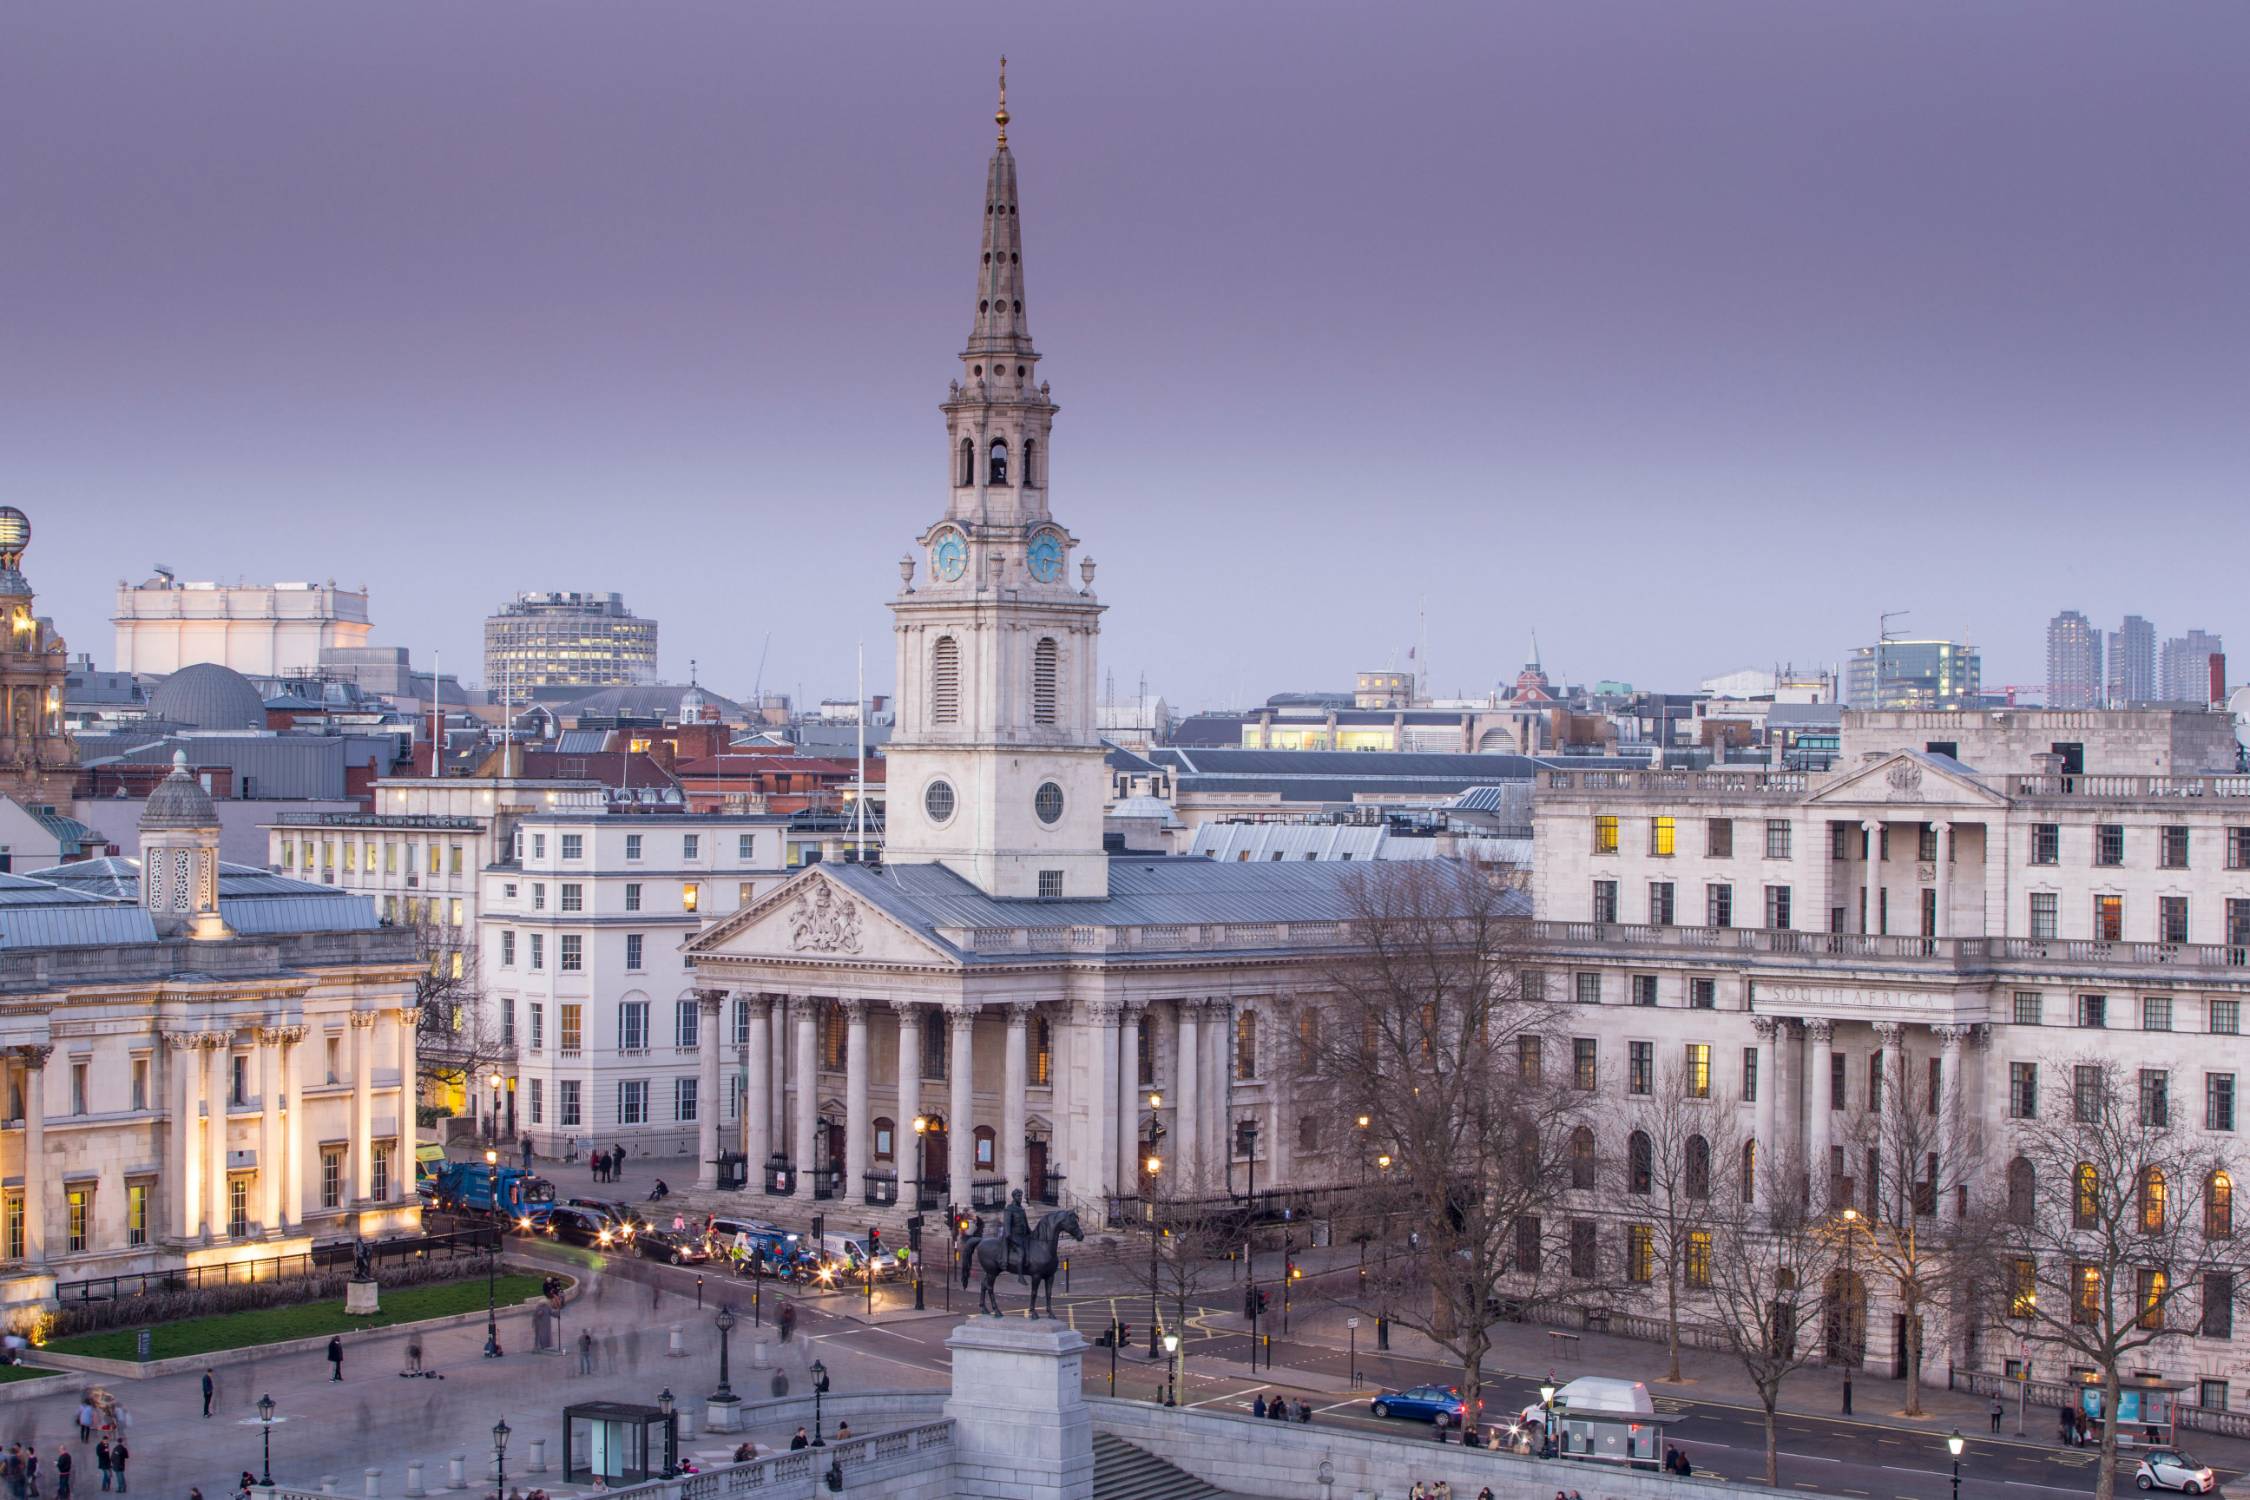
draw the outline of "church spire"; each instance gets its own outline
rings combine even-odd
[[[964,359],[1036,359],[1025,318],[1015,162],[1008,147],[1007,128],[1011,118],[1006,101],[1006,58],[1000,59],[1000,103],[994,117],[998,130],[997,141],[989,164],[975,318]]]

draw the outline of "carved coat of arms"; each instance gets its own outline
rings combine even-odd
[[[1923,777],[1921,765],[1911,761],[1902,761],[1893,765],[1887,773],[1888,784],[1894,796],[1909,797],[1917,794],[1921,791]]]
[[[862,944],[858,908],[854,902],[836,897],[829,884],[820,881],[810,892],[800,893],[790,910],[789,919],[791,948],[797,951],[858,953]]]

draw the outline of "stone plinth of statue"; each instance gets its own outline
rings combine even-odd
[[[1082,1387],[1082,1362],[1087,1340],[1057,1320],[976,1317],[958,1326],[946,1341],[952,1360],[952,1395],[944,1409],[955,1424],[957,1495],[995,1500],[1090,1500],[1093,1492],[1092,1426]]]
[[[379,1313],[379,1284],[372,1279],[363,1280],[355,1278],[347,1282],[345,1308],[347,1315],[359,1316],[372,1315]]]

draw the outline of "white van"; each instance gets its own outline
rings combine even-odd
[[[858,1279],[864,1276],[870,1256],[863,1236],[833,1233],[823,1235],[821,1250],[825,1258],[838,1268],[838,1276]],[[874,1256],[876,1280],[886,1279],[896,1273],[895,1258],[886,1252]]]

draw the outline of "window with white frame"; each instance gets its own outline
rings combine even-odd
[[[649,1047],[649,1001],[626,1001],[619,1004],[618,1011],[618,1047],[621,1052],[642,1052]]]
[[[583,835],[572,833],[560,834],[560,857],[567,861],[583,859]]]
[[[618,1121],[620,1125],[634,1125],[647,1123],[648,1085],[646,1079],[619,1080],[618,1091]]]
[[[559,937],[559,972],[583,972],[583,936],[576,934],[564,934]]]
[[[643,856],[643,835],[636,833],[626,835],[624,847],[624,858],[629,861],[639,861]]]
[[[625,934],[624,965],[627,971],[636,972],[643,970],[644,936],[638,933]]]
[[[699,1046],[699,1001],[693,998],[683,998],[676,1001],[675,1046],[684,1049],[693,1049]]]
[[[583,1124],[581,1096],[582,1092],[582,1081],[577,1079],[558,1080],[558,1124],[567,1127],[575,1127]]]
[[[698,1079],[692,1075],[675,1078],[675,1120],[679,1123],[692,1123],[698,1119]]]

